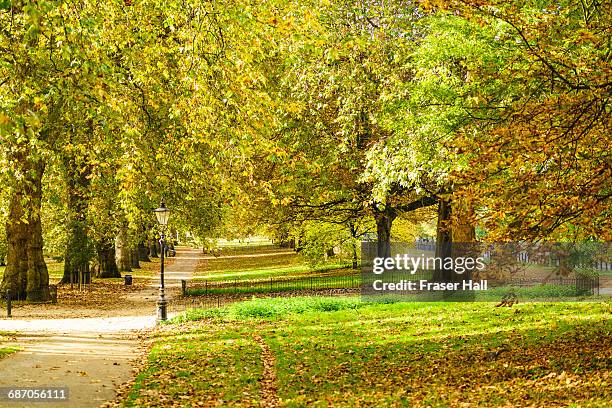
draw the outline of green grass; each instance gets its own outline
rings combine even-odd
[[[369,304],[361,302],[359,297],[352,297],[305,297],[253,299],[249,301],[236,303],[222,308],[204,309],[192,309],[172,319],[170,323],[183,323],[189,321],[195,321],[210,318],[222,318],[225,320],[240,320],[250,318],[278,318],[285,317],[290,314],[301,314],[309,312],[325,312],[360,308]]]
[[[188,288],[187,294],[193,296],[212,294],[257,293],[284,292],[290,291],[353,288],[359,287],[361,280],[361,276],[346,268],[337,269],[337,265],[329,265],[315,269],[309,269],[300,274],[281,274],[276,271],[272,274],[258,275],[255,279],[251,276],[246,278],[229,280],[212,280],[206,285],[201,281],[194,281],[190,283],[192,289]]]
[[[239,279],[266,279],[278,277],[289,278],[315,275],[341,268],[346,267],[346,263],[331,263],[314,268],[306,264],[299,254],[290,249],[285,249],[270,245],[261,245],[259,246],[241,246],[228,249],[221,249],[221,256],[203,260],[198,266],[193,278],[196,281],[205,280],[213,282],[229,282]]]
[[[233,250],[222,250],[221,256],[203,260],[196,271],[196,276],[208,279],[213,279],[217,275],[222,275],[227,272],[235,273],[260,269],[290,268],[303,265],[299,255],[293,251],[272,246],[255,247],[241,248]]]
[[[554,405],[607,406],[612,400],[611,382],[612,306],[608,303],[524,303],[511,308],[494,308],[492,303],[407,303],[367,304],[355,297],[305,298],[256,299],[217,309],[191,311],[157,334],[147,367],[138,378],[126,406],[164,406],[162,401],[174,401],[182,395],[184,405],[231,405],[256,406],[264,383],[256,380],[264,375],[260,348],[254,336],[261,336],[273,354],[277,393],[282,406],[296,407],[313,406],[491,406]]]
[[[63,276],[64,270],[64,262],[58,262],[51,260],[47,260],[46,263],[49,275],[50,282],[53,283],[59,282]]]
[[[261,264],[245,269],[228,267],[217,271],[213,271],[199,272],[194,276],[194,280],[227,281],[235,279],[256,278],[265,278],[277,276],[293,276],[306,274],[314,269],[302,264],[297,264],[290,266],[284,266],[285,264],[281,263],[277,266],[271,266],[267,264]],[[327,270],[337,268],[343,265],[331,265],[324,267],[316,270]]]
[[[249,248],[267,246],[272,246],[272,241],[267,238],[261,237],[251,237],[251,238],[239,241],[240,240],[233,240],[229,241],[222,239],[218,241],[217,246],[222,249],[241,248]]]
[[[21,348],[17,346],[13,345],[8,346],[4,343],[11,340],[9,339],[15,335],[13,333],[3,332],[0,331],[0,359],[1,359],[11,354],[21,350]]]
[[[50,259],[45,260],[49,275],[49,279],[51,284],[56,283],[63,277],[64,263],[62,262],[58,262],[54,260]],[[0,280],[3,277],[6,266],[0,266]]]
[[[21,350],[21,348],[14,346],[0,346],[0,359],[1,359],[9,355]]]

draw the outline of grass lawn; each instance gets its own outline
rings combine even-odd
[[[62,278],[63,274],[64,264],[63,262],[58,262],[54,260],[50,259],[45,260],[49,275],[50,284],[54,284],[58,282]],[[6,266],[0,266],[0,280],[2,279]]]
[[[271,277],[281,277],[285,278],[317,275],[345,267],[345,263],[332,263],[317,267],[312,267],[306,264],[298,253],[292,250],[269,245],[239,246],[228,249],[221,249],[221,257],[202,260],[198,266],[194,275],[194,280],[205,280],[217,282],[228,282],[236,280],[253,279],[267,279]]]
[[[157,331],[147,363],[123,406],[165,406],[172,402],[190,406],[229,405],[258,406],[263,396],[273,393],[282,406],[508,406],[608,406],[612,401],[612,305],[608,303],[524,303],[511,308],[494,308],[492,303],[402,303],[374,304],[362,303],[357,297],[258,299],[231,305],[220,309],[194,310]]]
[[[0,345],[0,359],[5,357],[20,350],[18,347],[10,346],[4,346]]]
[[[0,359],[1,359],[11,354],[20,350],[20,348],[16,346],[11,345],[11,346],[6,345],[6,343],[12,339],[14,339],[14,336],[10,333],[4,332],[0,332]]]
[[[134,269],[130,272],[121,272],[122,276],[126,274],[131,274],[134,279],[151,278],[157,278],[160,273],[160,258],[150,258],[151,262],[139,262],[140,268]],[[174,257],[165,257],[164,260],[165,267],[169,266],[173,263],[176,258]]]
[[[270,239],[263,237],[249,237],[251,238],[240,240],[231,240],[219,239],[216,244],[217,248],[221,248],[223,250],[237,248],[251,247],[264,246],[269,246],[274,245]]]

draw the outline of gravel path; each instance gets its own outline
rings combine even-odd
[[[602,295],[612,295],[612,276],[602,276],[604,277],[600,277],[600,283],[599,294]]]
[[[118,316],[97,318],[38,319],[22,320],[6,319],[0,320],[0,331],[17,332],[15,344],[23,350],[0,360],[0,387],[68,387],[69,400],[61,402],[11,402],[0,400],[0,407],[30,407],[34,406],[55,407],[98,407],[116,396],[116,387],[132,379],[132,362],[138,357],[147,334],[146,330],[155,327],[155,299],[157,295],[157,284],[130,295],[135,300],[151,302],[151,314],[144,316]],[[167,294],[170,299],[179,291],[181,279],[190,279],[202,254],[199,250],[182,249],[177,251],[177,259],[167,270],[166,277]]]

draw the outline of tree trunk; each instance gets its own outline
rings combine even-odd
[[[358,267],[358,262],[357,241],[357,229],[354,224],[351,221],[349,224],[349,229],[351,236],[351,241],[352,263],[352,269],[357,269]]]
[[[465,200],[454,200],[452,204],[453,221],[452,222],[452,241],[455,243],[470,243],[474,242],[476,238],[473,217],[474,219],[474,211],[470,202]]]
[[[90,283],[90,262],[93,256],[92,246],[87,234],[87,221],[86,217],[87,209],[87,204],[86,195],[89,184],[89,180],[88,176],[90,172],[77,163],[73,157],[67,157],[64,162],[67,179],[68,189],[68,239],[64,259],[64,274],[60,283],[80,282],[82,276],[85,283]]]
[[[139,250],[137,246],[136,247],[132,247],[130,250],[130,256],[131,268],[136,269],[140,269],[139,260]]]
[[[374,217],[376,222],[377,232],[377,257],[387,258],[391,256],[391,243],[390,245],[391,230],[393,222],[397,216],[397,211],[393,208],[385,205],[385,209],[381,211],[379,210],[374,213]]]
[[[290,239],[288,231],[287,231],[283,229],[277,233],[278,235],[279,247],[282,248],[289,248],[290,246]]]
[[[462,257],[474,259],[478,257],[478,248],[475,242],[476,238],[474,222],[474,212],[470,202],[463,199],[461,200],[454,200],[452,203],[452,251],[451,255],[454,259]],[[459,280],[468,280],[472,279],[472,270],[470,269],[465,271],[457,276]]]
[[[473,211],[468,203],[451,202],[440,198],[438,208],[437,236],[436,241],[436,258],[446,259],[450,258],[454,259],[460,257],[473,257],[475,253],[473,244],[475,240],[475,229],[471,219]],[[437,269],[434,273],[434,280],[440,282],[450,282],[470,279],[470,270],[461,274],[456,274],[452,269]]]
[[[352,243],[352,269],[357,269],[358,267],[358,262],[357,245],[355,240],[353,238]]]
[[[435,257],[442,260],[443,265],[446,258],[451,258],[452,242],[451,219],[451,205],[449,201],[440,198],[438,205],[438,212],[437,227],[436,242]],[[437,282],[452,282],[454,278],[452,269],[444,268],[442,264],[442,268],[438,267],[434,270],[433,280]]]
[[[145,262],[149,262],[151,261],[148,254],[149,252],[144,240],[138,244],[138,257],[139,261]]]
[[[45,165],[43,161],[33,161],[27,158],[27,153],[15,154],[14,160],[22,165],[20,169],[24,179],[19,181],[15,187],[9,206],[9,212],[6,226],[7,242],[7,264],[0,287],[0,291],[4,294],[7,289],[11,289],[11,298],[16,299],[25,299],[29,301],[45,301],[50,299],[49,290],[49,277],[43,254],[43,245],[41,221],[40,216],[42,192],[42,181]]]
[[[158,245],[156,239],[150,239],[148,242],[148,254],[150,258],[157,258],[159,257],[158,252]]]
[[[128,241],[127,232],[127,228],[123,227],[120,230],[116,240],[115,248],[117,264],[119,271],[124,271],[128,272],[132,270],[131,267],[131,250]]]
[[[121,276],[116,261],[115,246],[112,239],[107,241],[101,241],[96,244],[97,262],[98,264],[96,273],[96,277],[101,278],[120,278]]]

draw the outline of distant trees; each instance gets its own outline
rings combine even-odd
[[[430,193],[417,184],[395,184],[373,195],[375,184],[364,176],[370,151],[375,144],[392,136],[394,130],[382,127],[379,119],[388,106],[388,74],[404,69],[393,61],[400,42],[411,41],[402,37],[402,33],[412,32],[419,15],[415,7],[404,2],[386,2],[384,6],[369,2],[331,2],[315,12],[300,10],[291,14],[296,20],[296,31],[305,35],[285,36],[275,40],[278,51],[265,62],[267,78],[265,90],[275,102],[275,115],[270,122],[270,128],[258,135],[263,150],[254,151],[251,160],[251,183],[263,189],[256,193],[264,195],[279,210],[271,219],[297,222],[315,220],[344,225],[348,230],[365,216],[375,220],[380,255],[389,254],[391,225],[399,213],[435,204],[437,187],[432,185]],[[279,32],[286,29],[280,19]],[[262,213],[274,213],[267,208]]]

